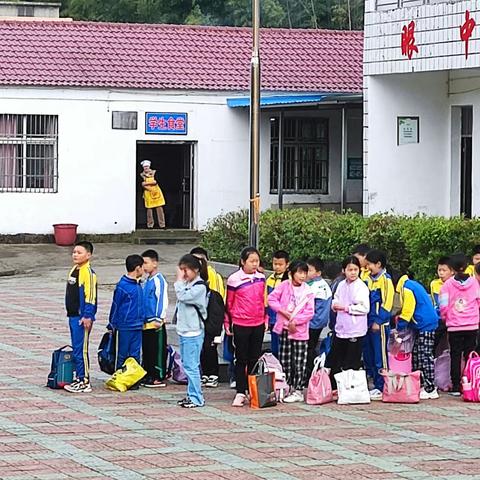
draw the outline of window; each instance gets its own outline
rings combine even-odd
[[[126,111],[112,111],[112,129],[133,130],[137,130],[137,112],[133,111],[134,112]]]
[[[58,164],[57,144],[58,140],[58,117],[53,115],[22,115],[0,114],[0,191],[17,192],[42,192],[53,193],[57,192]]]
[[[283,193],[322,194],[328,194],[328,158],[329,154],[328,135],[328,119],[320,118],[299,118],[285,117],[283,131],[284,135],[283,160]],[[278,154],[279,118],[271,118],[270,185],[270,193],[278,193]]]
[[[34,6],[19,6],[17,12],[19,17],[34,17],[34,11],[35,13]]]

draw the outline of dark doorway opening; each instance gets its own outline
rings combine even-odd
[[[473,121],[473,106],[463,106],[461,109],[461,192],[460,213],[464,215],[467,218],[471,218],[472,214],[472,143]]]
[[[192,187],[193,175],[193,143],[174,143],[146,141],[137,141],[136,179],[136,229],[146,229],[146,211],[143,198],[142,180],[140,176],[141,170],[140,161],[147,159],[151,161],[151,168],[156,171],[156,179],[164,195],[166,203],[164,207],[167,228],[180,229],[192,229],[193,195]],[[157,227],[157,221],[155,217],[155,224]]]

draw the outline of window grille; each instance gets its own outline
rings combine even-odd
[[[329,159],[328,126],[328,119],[322,118],[300,118],[284,117],[284,126],[283,169],[283,192],[287,194],[327,194],[329,188],[328,181]],[[279,125],[279,119],[276,117],[271,119],[270,182],[270,193],[278,193],[278,155],[279,147],[278,143]]]
[[[58,191],[58,116],[52,115],[30,115],[0,114],[0,192],[31,192],[54,193]]]

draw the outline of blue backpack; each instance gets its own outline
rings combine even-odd
[[[99,345],[97,353],[98,357],[98,361],[101,371],[111,375],[115,372],[115,362],[116,358],[115,345],[115,338],[114,333],[109,329],[103,336]]]
[[[57,350],[52,353],[51,370],[48,376],[47,383],[47,387],[54,389],[62,389],[66,385],[72,383],[73,379],[73,374],[74,368],[72,351],[70,345],[67,345]]]

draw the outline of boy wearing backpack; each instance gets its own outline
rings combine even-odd
[[[89,337],[97,309],[97,277],[90,265],[90,260],[93,253],[93,243],[86,241],[76,243],[73,250],[72,257],[74,265],[69,274],[67,282],[65,301],[70,330],[76,378],[72,383],[64,386],[65,390],[72,393],[88,393],[92,391],[89,379],[89,357],[88,353]]]
[[[206,250],[201,247],[196,247],[191,250],[190,254],[205,261],[207,265],[208,281],[205,285],[207,288],[207,318],[202,320],[211,325],[205,325],[205,335],[201,355],[202,385],[209,388],[214,388],[218,387],[219,372],[218,351],[218,344],[221,343],[221,335],[223,324],[225,293],[225,288],[223,279],[208,262],[208,254]],[[212,329],[212,322],[216,325]],[[217,318],[221,315],[221,319]]]
[[[164,277],[158,270],[158,263],[159,259],[158,254],[155,250],[149,249],[142,253],[144,263],[143,268],[148,277],[143,284],[143,297],[146,320],[142,334],[142,348],[143,366],[147,373],[142,385],[148,388],[166,387],[167,337],[166,326],[165,326],[168,303],[168,285]]]

